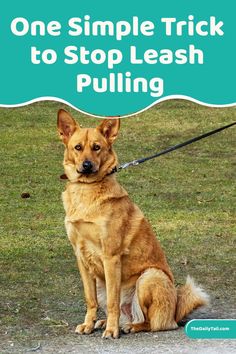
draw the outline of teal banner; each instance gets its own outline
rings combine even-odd
[[[193,339],[236,339],[236,319],[197,319],[189,321],[185,327],[185,332],[187,336]]]
[[[0,68],[1,80],[0,105],[4,107],[26,104],[36,100],[58,100],[67,103],[81,111],[98,116],[129,115],[147,108],[155,103],[171,98],[187,98],[207,105],[220,106],[234,105],[236,101],[235,38],[235,14],[236,6],[234,1],[221,2],[200,0],[196,1],[175,0],[159,1],[153,0],[139,1],[127,1],[121,0],[117,2],[93,0],[89,1],[73,0],[68,2],[48,1],[43,0],[39,2],[10,0],[1,4],[0,21],[0,41],[1,45]]]

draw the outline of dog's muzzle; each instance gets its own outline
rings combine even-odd
[[[83,174],[91,174],[97,172],[94,170],[94,166],[92,162],[88,160],[85,160],[82,164],[81,169],[76,171]]]

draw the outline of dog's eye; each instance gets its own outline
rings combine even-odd
[[[93,150],[96,151],[100,150],[101,146],[100,148],[100,145],[96,144],[93,145]]]
[[[82,150],[82,146],[79,144],[78,143],[75,147],[75,149],[79,151]]]

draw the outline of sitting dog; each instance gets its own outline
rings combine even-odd
[[[83,334],[89,334],[96,328],[104,327],[103,338],[118,338],[120,326],[124,332],[155,331],[174,329],[178,327],[177,323],[192,311],[198,307],[206,304],[208,298],[202,289],[196,286],[189,276],[185,285],[179,288],[175,288],[173,276],[163,251],[150,225],[138,207],[132,203],[125,189],[117,182],[114,170],[117,165],[117,157],[113,149],[113,144],[117,137],[120,125],[120,119],[106,119],[96,128],[81,128],[67,111],[61,110],[58,113],[58,132],[65,146],[64,161],[63,165],[68,182],[62,197],[66,214],[65,222],[66,230],[76,256],[83,284],[87,308],[86,316],[83,323],[77,326],[76,333]],[[104,309],[108,318],[96,322],[98,305]]]

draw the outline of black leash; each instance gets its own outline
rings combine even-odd
[[[232,123],[201,135],[190,139],[184,142],[177,144],[155,154],[150,156],[134,160],[130,162],[126,163],[123,164],[118,167],[115,167],[112,172],[113,173],[118,172],[131,166],[136,166],[146,161],[156,158],[160,156],[168,153],[193,143],[197,141],[205,138],[209,136],[217,133],[232,126],[236,124],[236,121]]]

